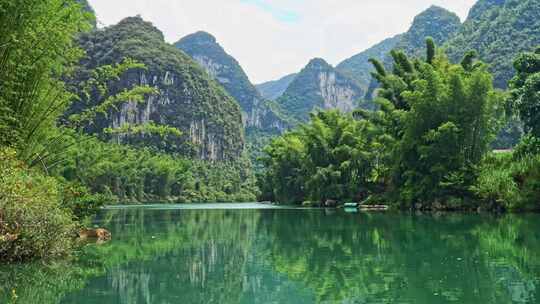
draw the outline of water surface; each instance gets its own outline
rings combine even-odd
[[[477,304],[540,303],[540,215],[511,215],[501,216],[462,214],[419,215],[398,213],[349,213],[342,210],[324,210],[277,208],[267,205],[235,205],[177,206],[165,205],[108,209],[100,212],[95,224],[110,229],[114,239],[106,245],[85,247],[80,261],[61,263],[52,267],[32,265],[0,268],[0,303],[12,301],[16,296],[14,303],[130,303],[220,303],[406,303],[415,304],[466,303]]]

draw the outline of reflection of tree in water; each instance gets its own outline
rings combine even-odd
[[[540,223],[536,215],[507,215],[495,223],[478,227],[473,233],[478,237],[480,250],[484,254],[491,277],[499,288],[497,296],[507,295],[510,303],[534,303],[540,301],[540,234]]]
[[[455,301],[466,303],[531,303],[532,299],[539,299],[537,291],[540,261],[538,257],[540,247],[535,235],[539,227],[532,219],[522,221],[534,227],[517,226],[512,219],[483,218],[476,215],[466,215],[452,214],[439,217],[429,216],[409,216],[386,214],[361,215],[348,217],[340,215],[321,216],[317,211],[299,216],[293,214],[261,217],[261,226],[267,230],[263,233],[273,236],[271,257],[276,271],[285,274],[292,280],[299,282],[313,290],[319,303],[394,303],[399,300],[404,303],[445,303]],[[517,264],[515,258],[501,250],[497,257],[485,253],[495,245],[485,239],[499,237],[503,247],[516,250],[515,257],[527,260]],[[513,239],[493,227],[513,227],[530,238]],[[493,264],[495,260],[505,267],[506,273],[494,274]],[[523,272],[525,264],[529,274]]]
[[[55,268],[31,267],[0,269],[0,303],[6,303],[11,289],[17,289],[18,303],[56,303],[67,294],[61,303],[242,303],[413,303],[418,304],[459,303],[535,303],[539,298],[540,254],[539,215],[521,215],[500,217],[453,214],[444,215],[364,214],[349,215],[340,211],[327,213],[320,210],[175,210],[165,211],[133,209],[105,212],[98,225],[112,230],[115,240],[103,246],[86,248],[84,258],[74,264],[66,263]]]
[[[188,303],[236,303],[241,295],[244,269],[253,241],[258,220],[258,213],[251,211],[198,210],[194,211],[157,211],[139,210],[123,210],[106,220],[112,232],[121,237],[107,246],[95,248],[105,260],[108,276],[90,281],[89,290],[108,290],[99,285],[105,284],[113,288],[109,295],[98,295],[85,294],[83,298],[99,297],[106,301],[115,301],[119,303],[161,303],[182,301]],[[129,227],[122,223],[130,223]],[[80,298],[81,294],[74,297]]]

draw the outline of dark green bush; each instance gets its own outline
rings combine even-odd
[[[479,168],[479,176],[475,184],[472,189],[482,200],[485,205],[493,207],[499,206],[505,209],[526,211],[527,210],[536,210],[540,209],[540,154],[528,154],[520,158],[516,158],[512,153],[505,153],[503,154],[494,154],[486,157]]]
[[[0,151],[0,260],[9,261],[22,261],[40,258],[52,258],[68,254],[71,250],[75,227],[70,210],[61,206],[61,196],[59,192],[59,183],[53,178],[44,176],[40,172],[28,169],[25,165],[16,158],[16,154],[13,150],[5,149]]]

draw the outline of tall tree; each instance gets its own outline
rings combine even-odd
[[[343,200],[352,199],[362,199],[367,194],[373,178],[373,167],[377,158],[375,154],[376,148],[369,146],[372,142],[366,122],[354,120],[351,115],[334,110],[319,112],[311,115],[311,121],[295,130],[276,139],[266,148],[264,160],[267,170],[264,182],[270,184],[273,191],[274,199],[283,202],[302,202],[303,200],[322,201],[329,199]]]
[[[514,109],[516,109],[520,117],[524,124],[526,132],[535,137],[540,138],[540,46],[535,52],[531,52],[520,54],[514,62],[514,66],[517,74],[510,82],[510,101]]]
[[[91,28],[92,15],[82,10],[81,5],[73,0],[14,0],[0,0],[0,95],[0,137],[1,144],[15,147],[23,157],[31,154],[42,143],[56,123],[58,116],[62,114],[72,97],[61,78],[69,74],[82,54],[74,40],[76,34]]]
[[[498,115],[502,109],[502,95],[493,89],[491,76],[487,71],[485,65],[474,61],[475,52],[467,53],[461,65],[451,65],[443,53],[437,51],[432,40],[428,38],[426,60],[410,59],[402,52],[393,52],[394,66],[392,74],[385,71],[380,63],[373,61],[377,71],[374,75],[381,84],[378,102],[381,106],[379,111],[374,113],[360,112],[360,116],[366,118],[382,131],[381,136],[390,137],[394,145],[387,148],[390,161],[392,185],[402,201],[409,203],[424,202],[437,198],[454,195],[462,195],[471,181],[467,170],[479,162],[487,150],[499,127]]]

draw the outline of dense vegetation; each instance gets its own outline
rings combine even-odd
[[[540,44],[540,23],[539,19],[540,5],[537,0],[480,0],[473,7],[467,19],[456,35],[446,45],[450,58],[457,60],[469,49],[478,50],[479,58],[490,65],[490,70],[494,76],[495,87],[506,88],[509,80],[514,76],[512,61],[520,52],[528,51]]]
[[[249,161],[245,155],[240,111],[237,103],[185,54],[164,42],[161,32],[139,18],[128,18],[115,27],[99,30],[94,29],[95,19],[86,1],[47,0],[22,2],[0,1],[0,84],[0,164],[0,260],[19,261],[68,255],[72,251],[73,239],[82,222],[104,203],[155,202],[251,201],[255,199],[256,188]],[[185,106],[179,115],[180,101]]]
[[[524,123],[526,134],[512,154],[490,156],[483,162],[477,184],[474,189],[482,198],[493,204],[500,204],[511,209],[538,209],[540,200],[540,85],[540,51],[538,48],[535,52],[522,54],[513,62],[516,70],[516,75],[510,83],[510,92],[509,103],[511,108],[518,113]]]
[[[72,212],[62,204],[62,197],[61,188],[56,179],[43,175],[39,171],[30,169],[23,163],[16,158],[15,150],[0,150],[0,169],[2,173],[0,177],[0,260],[17,261],[32,258],[45,258],[62,256],[71,249],[74,224],[72,220]]]
[[[231,161],[241,156],[244,146],[244,139],[241,112],[237,102],[195,62],[187,55],[173,46],[166,43],[161,32],[150,23],[143,20],[139,17],[131,17],[123,20],[116,25],[84,34],[78,40],[86,52],[75,78],[76,83],[86,79],[89,72],[99,66],[116,64],[129,57],[144,64],[147,69],[126,71],[111,87],[111,92],[116,93],[135,85],[146,85],[154,87],[159,91],[158,95],[146,98],[142,104],[125,103],[118,107],[118,111],[95,120],[87,131],[99,134],[101,129],[108,127],[118,128],[125,124],[143,124],[151,122],[171,126],[184,131],[180,136],[174,136],[164,143],[159,136],[150,136],[146,134],[130,134],[116,137],[122,142],[130,143],[139,142],[156,147],[165,152],[174,152],[206,160]],[[83,100],[74,104],[72,110],[82,110],[100,101],[92,97],[88,100]]]
[[[185,157],[157,152],[147,148],[139,149],[119,144],[105,143],[95,138],[86,135],[70,134],[63,137],[64,142],[70,143],[69,147],[65,153],[62,165],[56,168],[53,173],[70,182],[86,186],[93,193],[104,195],[110,203],[143,203],[172,202],[177,203],[196,202],[254,201],[256,192],[249,162],[243,159],[233,163],[217,163],[213,164],[199,160],[193,160]]]
[[[262,158],[266,168],[266,173],[261,183],[264,199],[290,203],[301,202],[307,200],[319,201],[325,199],[352,199],[362,195],[362,187],[366,187],[375,163],[375,151],[370,149],[370,141],[365,132],[366,128],[365,123],[354,120],[352,115],[345,115],[336,110],[321,112],[312,115],[310,123],[303,125],[298,129],[288,133],[272,141],[265,151],[266,156]]]
[[[284,202],[323,201],[329,200],[386,201],[402,208],[429,209],[474,209],[479,208],[536,209],[538,188],[538,151],[535,130],[539,115],[537,82],[538,54],[524,54],[514,63],[519,74],[513,81],[510,96],[493,88],[493,79],[486,65],[476,60],[476,52],[467,52],[460,64],[451,64],[443,52],[436,49],[435,42],[428,38],[425,57],[411,60],[403,51],[392,51],[393,65],[392,71],[388,71],[380,61],[371,60],[376,71],[373,75],[381,85],[375,102],[380,106],[375,111],[359,110],[352,116],[331,111],[313,115],[310,122],[274,140],[265,151],[264,159],[267,169],[259,181],[265,198]],[[507,120],[512,118],[512,111],[507,108],[517,109],[529,135],[512,156],[502,155],[489,155],[491,143]]]

